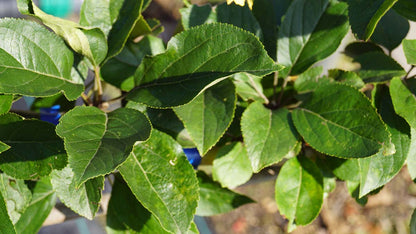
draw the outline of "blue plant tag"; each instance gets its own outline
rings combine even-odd
[[[63,18],[68,16],[71,12],[72,10],[72,0],[40,0],[40,8],[45,12],[54,16]]]
[[[40,119],[43,121],[49,122],[55,125],[57,125],[61,116],[60,112],[60,105],[55,105],[49,108],[40,108]]]
[[[198,148],[183,148],[183,150],[189,162],[193,165],[194,169],[198,169],[197,168],[201,162],[201,158],[202,159],[197,149]]]

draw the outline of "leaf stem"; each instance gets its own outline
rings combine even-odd
[[[411,72],[415,67],[415,65],[411,65],[410,69],[408,71],[404,77],[403,76],[403,80],[410,78],[409,76]]]
[[[187,1],[189,0],[183,0],[183,4],[187,7],[190,7],[192,4]]]
[[[278,107],[281,103],[283,97],[284,91],[284,90],[286,87],[290,78],[289,77],[288,75],[284,80],[283,84],[282,85],[281,90],[279,94],[279,96],[277,100],[277,105]]]
[[[94,70],[95,74],[94,81],[94,106],[98,106],[100,105],[102,101],[102,97],[103,93],[101,81],[100,68],[99,66],[96,66]]]
[[[93,103],[88,96],[84,93],[82,93],[81,96],[85,104],[88,104],[86,105],[91,106]]]

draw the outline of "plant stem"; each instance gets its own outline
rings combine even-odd
[[[103,91],[102,89],[101,78],[100,72],[100,68],[101,67],[97,66],[94,71],[95,72],[94,83],[94,106],[98,106],[101,104]]]
[[[81,96],[85,104],[88,104],[86,105],[91,106],[93,104],[89,97],[84,93],[82,93]]]
[[[285,78],[283,83],[281,89],[279,96],[277,100],[277,105],[280,105],[283,97],[284,91],[284,90],[286,87],[289,80],[289,76]]]
[[[406,74],[403,78],[403,80],[410,78],[409,76],[411,72],[415,67],[415,65],[412,65]]]
[[[273,105],[276,104],[277,87],[278,85],[278,72],[277,70],[274,74],[273,87]]]
[[[190,7],[192,4],[187,1],[189,0],[183,0],[183,4],[187,7]]]

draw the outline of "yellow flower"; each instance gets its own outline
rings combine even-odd
[[[245,4],[245,2],[246,0],[227,0],[227,4],[232,4],[230,3],[235,2],[235,4],[242,6],[246,5]],[[254,0],[247,0],[247,5],[248,3],[249,8],[252,9],[253,3]]]

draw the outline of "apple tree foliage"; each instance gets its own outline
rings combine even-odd
[[[411,70],[416,64],[416,40],[404,39],[409,30],[409,21],[416,21],[415,2],[408,0],[255,0],[252,7],[224,3],[216,5],[188,5],[180,11],[182,17],[176,33],[166,44],[158,37],[162,28],[157,20],[144,18],[142,14],[151,0],[84,0],[78,23],[47,15],[30,0],[17,0],[19,11],[28,17],[24,19],[0,18],[0,233],[37,233],[59,197],[61,202],[81,216],[92,219],[98,210],[106,177],[111,177],[112,192],[107,214],[107,233],[197,233],[193,215],[213,215],[225,212],[254,201],[230,190],[249,181],[252,175],[270,166],[280,167],[275,186],[275,198],[279,210],[288,220],[288,230],[311,223],[321,211],[324,195],[334,190],[335,180],[345,180],[360,199],[387,184],[406,164],[412,179],[416,179],[416,80]],[[65,108],[57,126],[12,110],[12,103],[25,96],[35,97],[34,110],[60,103]],[[351,28],[356,39],[345,48],[345,55],[360,67],[354,70],[324,69],[316,64],[336,51]],[[193,168],[183,153],[183,148],[195,147],[201,155],[215,158],[205,162],[208,173]],[[390,56],[392,50],[402,45],[410,69],[406,70]],[[118,89],[121,96],[110,99],[104,92],[110,84]],[[106,109],[113,102],[119,103],[116,108]],[[84,105],[74,105],[76,99]]]

